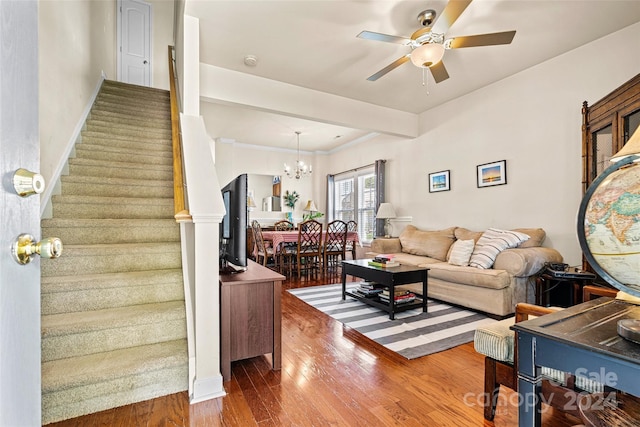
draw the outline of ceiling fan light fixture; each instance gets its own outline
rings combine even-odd
[[[437,43],[427,43],[415,48],[410,55],[411,62],[417,67],[426,68],[430,67],[441,61],[445,51],[444,45]]]

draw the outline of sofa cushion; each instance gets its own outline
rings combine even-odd
[[[412,225],[407,225],[399,237],[402,245],[402,251],[409,254],[427,256],[442,261],[446,261],[447,254],[455,239],[454,234],[455,226],[450,228],[438,231],[423,231],[418,229]]]
[[[448,260],[449,264],[461,266],[469,266],[469,261],[474,249],[475,243],[473,239],[468,240],[459,240],[455,241],[451,247]]]
[[[403,265],[420,266],[424,266],[428,267],[432,264],[437,263],[442,263],[442,261],[427,257],[419,255],[415,255],[402,252],[394,254],[394,261],[398,261],[399,263]]]
[[[529,235],[513,231],[502,230],[493,228],[488,228],[483,234],[476,244],[469,265],[473,267],[484,269],[491,268],[498,254],[502,251],[509,248],[515,248],[521,243],[529,239]]]
[[[457,227],[454,232],[454,235],[457,240],[466,240],[473,239],[476,244],[478,240],[479,240],[483,233],[482,231],[478,232],[469,230],[465,228],[461,227]]]
[[[513,231],[525,234],[529,236],[529,239],[521,243],[518,247],[521,248],[536,247],[540,247],[545,239],[547,233],[541,228],[517,228],[512,230]]]
[[[482,269],[452,265],[444,262],[439,262],[435,263],[425,263],[419,265],[430,269],[428,273],[429,278],[438,279],[449,282],[492,289],[502,289],[511,286],[512,277],[506,270]]]

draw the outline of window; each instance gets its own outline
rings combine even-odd
[[[333,204],[332,218],[341,220],[346,222],[354,219],[358,224],[358,230],[359,238],[362,243],[368,243],[373,240],[375,231],[375,211],[376,183],[374,167],[370,166],[358,170],[340,174],[334,177],[333,188],[329,188],[329,194],[333,194],[332,206]]]

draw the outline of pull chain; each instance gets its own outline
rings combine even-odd
[[[422,67],[422,85],[425,86],[427,94],[427,95],[431,94],[429,93],[428,84],[428,78],[427,80],[425,69],[426,71],[426,67]]]

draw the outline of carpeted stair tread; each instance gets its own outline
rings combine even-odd
[[[139,154],[133,155],[125,153],[98,151],[90,151],[83,148],[80,143],[76,148],[76,156],[79,158],[84,158],[98,160],[120,162],[126,162],[139,165],[142,164],[154,164],[167,166],[172,165],[172,158],[155,154],[152,152],[144,154]]]
[[[42,390],[44,394],[59,390],[126,377],[148,371],[160,370],[168,367],[185,365],[187,361],[187,347],[186,340],[176,340],[172,341],[117,350],[105,353],[93,354],[80,357],[50,361],[42,364]]]
[[[171,283],[182,280],[182,269],[158,269],[156,270],[110,273],[102,274],[77,274],[66,276],[59,276],[43,277],[41,281],[42,293],[48,293],[63,292],[77,290],[96,289],[119,288],[130,286],[146,286],[166,282]]]
[[[68,203],[77,205],[84,204],[112,205],[133,204],[131,205],[150,206],[157,205],[173,207],[173,198],[157,198],[135,197],[116,197],[94,196],[62,195],[57,195],[52,197],[57,199],[55,200],[62,203]]]
[[[78,149],[89,150],[97,152],[122,153],[134,156],[154,156],[172,159],[171,145],[156,144],[163,149],[154,150],[150,152],[146,150],[133,147],[126,147],[101,144],[96,144],[89,142],[85,142],[76,147],[76,152]]]
[[[146,152],[149,151],[154,152],[158,151],[163,152],[172,150],[171,140],[163,141],[140,141],[130,138],[120,138],[102,135],[100,136],[83,134],[82,143],[77,145],[76,148],[81,145],[90,144],[97,146],[120,147],[138,150]]]
[[[74,312],[42,316],[41,327],[41,333],[43,338],[62,335],[73,334],[106,329],[113,329],[118,327],[153,323],[185,318],[184,301],[171,301],[159,303],[138,305],[83,312]]]
[[[108,177],[82,176],[66,176],[61,178],[62,190],[62,195],[106,196],[109,197],[125,197],[129,195],[135,195],[139,197],[156,198],[168,198],[173,196],[173,181],[146,180]]]
[[[54,217],[66,218],[135,218],[140,219],[164,217],[173,217],[174,211],[174,203],[173,198],[161,198],[157,197],[151,198],[129,197],[95,196],[89,195],[57,195],[52,197],[53,203],[53,213]]]
[[[118,219],[55,218],[41,220],[42,235],[53,235],[58,237],[66,244],[128,243],[178,241],[180,240],[179,226],[175,220],[163,218],[157,219],[130,219],[126,218]]]
[[[121,135],[132,136],[141,135],[146,138],[155,139],[169,139],[171,136],[171,129],[148,128],[143,126],[133,126],[120,124],[115,127],[110,123],[106,122],[99,122],[95,120],[86,120],[85,129],[90,132],[103,133],[108,133],[116,135]]]
[[[142,143],[147,144],[170,145],[170,138],[165,138],[159,139],[155,137],[148,137],[144,132],[134,135],[123,135],[107,131],[100,130],[92,131],[86,129],[81,131],[81,135],[82,141],[89,141],[93,138],[102,140],[121,141],[130,141],[137,144]]]

